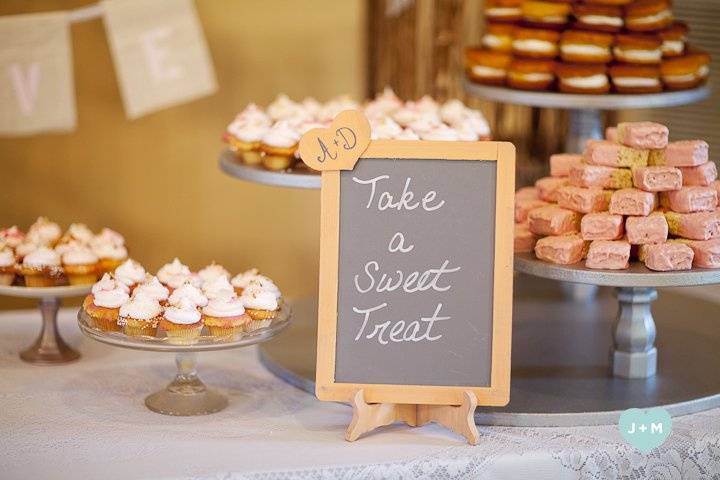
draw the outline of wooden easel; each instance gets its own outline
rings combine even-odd
[[[437,423],[463,436],[469,444],[476,445],[479,440],[478,430],[474,422],[474,412],[477,405],[477,398],[472,391],[463,391],[463,403],[457,406],[449,405],[399,404],[387,403],[367,404],[364,399],[364,389],[359,389],[350,401],[353,408],[353,418],[345,434],[346,441],[354,441],[362,435],[379,427],[392,424],[397,421],[401,421],[411,426],[421,426],[431,422]]]

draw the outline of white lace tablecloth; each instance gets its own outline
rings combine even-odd
[[[419,478],[530,479],[622,478],[633,479],[720,478],[720,409],[674,419],[672,435],[662,447],[646,455],[625,444],[615,427],[539,428],[480,427],[480,445],[469,447],[458,437],[435,425],[412,429],[398,424],[349,444],[342,436],[351,418],[350,407],[323,402],[276,379],[258,363],[255,348],[199,354],[201,379],[228,395],[231,403],[225,411],[208,416],[187,418],[163,416],[145,409],[144,396],[163,387],[175,373],[173,354],[131,351],[107,346],[83,337],[75,324],[74,311],[63,310],[60,322],[62,334],[84,355],[79,362],[67,366],[39,367],[23,363],[16,354],[34,340],[41,323],[37,312],[4,312],[0,316],[0,479],[163,479],[192,478],[232,480],[249,478],[316,479]]]

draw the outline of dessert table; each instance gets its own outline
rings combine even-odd
[[[317,401],[313,396],[291,386],[270,374],[257,360],[257,347],[204,353],[204,378],[229,397],[228,409],[202,417],[169,417],[148,411],[141,400],[175,371],[163,353],[119,349],[84,338],[77,326],[75,309],[60,310],[59,328],[69,344],[83,353],[81,361],[61,367],[30,366],[19,359],[16,351],[33,338],[41,316],[36,310],[0,312],[0,396],[3,413],[0,417],[0,462],[3,478],[103,478],[107,480],[141,478],[179,479],[314,478],[532,478],[541,479],[614,478],[622,474],[632,478],[704,478],[720,471],[720,408],[673,419],[673,431],[666,444],[646,455],[625,444],[614,426],[550,428],[480,426],[480,444],[474,447],[440,427],[432,425],[413,429],[398,424],[349,444],[342,437],[352,414],[349,406]]]

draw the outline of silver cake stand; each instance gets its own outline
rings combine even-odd
[[[688,90],[646,94],[608,94],[590,95],[549,92],[540,92],[517,90],[509,88],[477,84],[464,79],[465,92],[477,97],[498,102],[519,105],[569,110],[568,129],[565,145],[565,152],[581,152],[587,139],[603,138],[601,111],[615,110],[659,108],[685,105],[701,101],[710,95],[710,86],[704,86]]]
[[[41,365],[58,365],[74,361],[80,358],[80,353],[68,346],[59,334],[57,316],[61,298],[84,296],[90,292],[92,285],[78,285],[74,286],[40,287],[8,286],[0,286],[0,295],[12,297],[37,299],[42,318],[42,326],[40,334],[33,345],[19,354],[20,358],[29,363]]]
[[[268,170],[261,166],[244,164],[236,157],[232,151],[226,149],[220,154],[219,161],[219,165],[222,170],[229,175],[246,181],[275,186],[308,189],[320,189],[320,175],[309,171],[305,171],[297,169],[279,172]]]
[[[188,416],[203,415],[218,412],[227,407],[228,401],[224,395],[206,387],[197,374],[197,356],[198,352],[222,350],[250,346],[268,341],[287,327],[290,323],[291,312],[288,306],[282,304],[277,316],[269,327],[247,333],[221,338],[210,336],[204,330],[197,342],[190,345],[172,344],[166,336],[150,337],[131,337],[119,332],[106,332],[94,327],[91,320],[82,308],[78,313],[78,323],[82,332],[90,338],[112,346],[138,350],[160,352],[171,352],[176,354],[177,374],[173,381],[164,389],[150,395],[145,400],[145,405],[152,411],[163,414],[177,416]]]

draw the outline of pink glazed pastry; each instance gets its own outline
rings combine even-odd
[[[528,215],[529,227],[531,232],[537,235],[562,235],[571,233],[575,233],[579,231],[580,215],[576,212],[553,205],[541,207],[531,210]]]
[[[584,165],[572,167],[569,176],[570,184],[579,187],[595,187],[609,189],[613,189],[628,188],[632,186],[632,175],[630,169],[616,168],[604,166],[582,164]]]
[[[647,216],[655,209],[656,203],[656,194],[632,188],[614,191],[612,195],[608,211],[612,214],[626,215]]]
[[[644,150],[634,149],[617,143],[605,140],[599,140],[588,143],[583,154],[584,162],[593,165],[599,165],[613,167],[631,167],[646,166],[648,162],[649,150]]]
[[[652,151],[649,158],[649,165],[664,165],[678,167],[688,167],[699,166],[709,161],[709,147],[708,143],[702,140],[682,140],[669,143],[665,149]]]
[[[616,241],[596,240],[590,243],[585,264],[587,268],[616,270],[628,268],[630,256],[630,245],[627,241],[621,240]]]
[[[665,166],[648,166],[633,169],[632,173],[634,186],[642,190],[650,192],[656,192],[678,190],[682,185],[682,172],[677,168]]]
[[[568,178],[552,177],[544,177],[537,180],[535,185],[538,190],[538,195],[540,199],[549,202],[557,202],[557,192],[560,187],[568,184]]]
[[[716,238],[720,238],[720,211],[710,212],[684,213],[669,212],[665,212],[665,216],[668,224],[669,232],[673,235],[693,240],[708,240]]]
[[[640,259],[644,262],[646,267],[652,270],[659,271],[666,271],[687,270],[691,269],[694,255],[693,251],[688,245],[678,242],[667,242],[665,243],[643,245],[640,250]]]
[[[688,186],[710,186],[717,178],[717,168],[715,162],[707,162],[703,164],[695,167],[678,167],[682,173],[683,185]]]
[[[616,240],[622,238],[624,233],[623,222],[623,217],[620,215],[615,215],[605,212],[599,213],[591,213],[584,216],[581,221],[581,235],[584,240]]]
[[[715,211],[718,201],[717,191],[713,187],[693,186],[687,186],[677,190],[664,193],[666,200],[663,201],[672,211],[680,213],[688,213],[708,211]]]
[[[528,186],[526,187],[522,187],[515,192],[515,200],[524,199],[539,199],[539,194],[537,188],[533,186]]]
[[[553,177],[565,177],[569,176],[570,170],[573,166],[582,164],[582,155],[576,154],[562,153],[560,154],[554,154],[550,156],[550,175]]]
[[[633,245],[638,245],[658,243],[662,243],[666,241],[668,237],[668,224],[664,214],[657,212],[643,217],[628,217],[625,223],[625,229],[628,242]]]
[[[560,188],[557,194],[558,206],[581,213],[586,213],[606,211],[609,204],[610,192],[599,188],[585,188],[572,186],[568,185]]]
[[[539,207],[550,205],[550,203],[537,199],[516,199],[515,204],[515,223],[522,223],[526,222],[529,211]]]
[[[515,224],[514,233],[514,252],[533,252],[537,238],[529,229],[528,225],[524,222],[519,224]]]
[[[720,268],[720,238],[701,241],[690,241],[686,243],[694,252],[693,266],[700,268]]]
[[[551,263],[567,265],[577,263],[583,259],[586,249],[586,242],[581,239],[578,235],[567,235],[563,236],[550,236],[539,239],[535,246],[535,255],[540,259]]]
[[[624,122],[618,124],[617,129],[618,141],[626,146],[641,149],[663,149],[668,145],[669,129],[664,125],[652,122]]]

